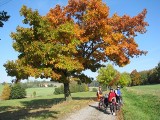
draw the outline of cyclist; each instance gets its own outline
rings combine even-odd
[[[115,111],[116,99],[116,93],[112,90],[114,89],[110,88],[110,91],[108,95],[108,101],[110,105],[110,108],[111,114],[115,115]]]
[[[97,92],[97,99],[99,103],[98,106],[99,109],[100,107],[100,101],[103,96],[102,89],[100,85],[99,88]]]
[[[121,99],[122,99],[121,96],[120,86],[117,86],[117,90],[115,91],[116,95],[116,101],[117,103],[121,103],[122,102]]]

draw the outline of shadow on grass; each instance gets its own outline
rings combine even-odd
[[[43,120],[49,118],[55,119],[60,112],[58,111],[54,111],[51,109],[50,109],[52,106],[57,104],[65,100],[62,98],[55,98],[53,99],[36,99],[29,101],[21,101],[23,107],[6,106],[1,106],[0,109],[0,120],[17,120],[30,118],[34,118],[43,119]]]
[[[56,111],[50,108],[53,106],[64,101],[66,99],[62,98],[53,98],[51,99],[35,99],[28,101],[20,101],[23,107],[14,106],[0,106],[0,120],[17,120],[24,119],[22,120],[31,119],[40,119],[44,120],[49,118],[54,119],[56,119],[58,115],[59,113],[60,115],[60,111]],[[75,100],[89,100],[94,101],[96,100],[95,97],[72,97],[74,101]]]

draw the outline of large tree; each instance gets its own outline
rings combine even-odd
[[[89,69],[94,72],[102,66],[103,66],[102,62],[103,63],[109,60],[120,66],[123,66],[129,63],[129,59],[132,57],[141,55],[146,53],[146,52],[139,50],[137,45],[134,39],[136,35],[140,33],[142,34],[146,32],[146,27],[148,23],[144,21],[147,12],[145,8],[141,13],[134,17],[131,17],[127,15],[121,16],[115,14],[112,16],[109,15],[109,7],[104,3],[100,0],[69,0],[67,6],[63,7],[59,5],[52,9],[44,16],[39,15],[38,11],[33,11],[25,6],[23,6],[20,12],[24,17],[23,23],[31,26],[27,28],[17,26],[17,32],[10,34],[14,41],[13,46],[15,50],[19,52],[18,60],[6,63],[5,65],[8,75],[16,76],[18,74],[15,71],[19,73],[22,72],[22,78],[26,78],[26,76],[30,77],[29,76],[45,78],[50,78],[55,81],[58,81],[64,83],[64,87],[65,99],[70,98],[69,82],[71,78],[75,80],[80,80],[83,82],[87,82],[91,79],[82,73],[82,71]],[[7,65],[9,64],[18,65],[18,68],[12,67]]]

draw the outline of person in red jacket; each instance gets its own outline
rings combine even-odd
[[[109,93],[108,96],[108,101],[111,102],[112,102],[113,99],[116,100],[116,95],[112,88],[111,88]]]
[[[115,107],[114,109],[115,105],[113,104],[116,104],[116,94],[111,87],[109,94],[108,95],[108,101],[110,105],[110,108],[111,114],[115,115]]]

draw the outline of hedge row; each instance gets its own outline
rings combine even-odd
[[[70,86],[70,92],[72,93],[81,92],[85,92],[89,91],[89,89],[87,85],[83,83],[81,84],[80,85],[74,82],[75,83],[71,83]],[[60,94],[64,94],[64,86],[62,85],[59,87],[55,88],[54,94],[57,94],[55,95]]]

